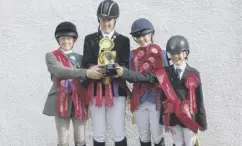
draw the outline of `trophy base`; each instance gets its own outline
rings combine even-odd
[[[106,67],[106,76],[113,76],[117,75],[116,66],[116,64],[108,64]]]

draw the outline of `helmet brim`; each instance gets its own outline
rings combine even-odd
[[[150,33],[154,33],[154,30],[146,29],[148,30],[144,30],[132,32],[130,34],[134,37],[139,37],[143,35],[149,34]]]
[[[77,38],[78,36],[76,32],[59,32],[55,34],[55,37],[58,38],[64,36],[72,37]]]
[[[188,52],[190,51],[186,49],[182,49],[176,50],[177,49],[173,50],[166,50],[166,52],[172,54],[176,54],[181,52],[188,51]]]
[[[105,19],[115,19],[119,17],[117,16],[113,16],[101,15],[97,15],[98,18]]]

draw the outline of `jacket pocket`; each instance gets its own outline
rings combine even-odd
[[[58,92],[54,90],[55,91],[50,91],[48,94],[48,96],[54,95],[58,93]]]

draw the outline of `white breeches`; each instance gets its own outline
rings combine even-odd
[[[93,136],[95,141],[100,142],[105,142],[106,138],[106,127],[107,123],[106,118],[107,117],[108,122],[110,125],[111,130],[111,134],[110,134],[113,140],[116,142],[122,141],[125,137],[125,116],[126,98],[124,97],[115,97],[114,100],[114,106],[112,107],[106,108],[103,99],[103,103],[102,107],[97,107],[95,104],[95,97],[93,105],[90,105],[89,108],[91,120],[93,131]]]
[[[70,120],[72,120],[74,133],[74,141],[76,146],[83,146],[85,143],[85,122],[81,122],[80,120],[73,117],[71,118],[65,118],[55,117],[56,126],[57,132],[58,142],[58,146],[68,146],[69,144],[69,132]]]
[[[196,134],[192,131],[190,129],[181,127],[180,125],[175,125],[177,126],[172,126],[170,127],[173,133],[172,136],[172,138],[176,146],[194,146],[196,141]]]
[[[143,142],[147,142],[151,141],[151,136],[152,134],[152,138],[155,144],[158,144],[161,140],[163,136],[163,126],[159,124],[160,115],[160,111],[158,110],[156,110],[156,104],[155,104],[145,101],[144,103],[140,104],[138,110],[134,112],[134,116],[138,129],[140,136],[140,140]]]

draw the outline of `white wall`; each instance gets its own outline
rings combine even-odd
[[[44,59],[45,53],[56,48],[57,44],[54,38],[54,31],[57,24],[62,21],[67,20],[71,21],[77,24],[80,36],[76,46],[76,51],[82,53],[83,40],[85,35],[97,30],[96,8],[101,0],[87,0],[58,0],[0,0],[0,7],[0,116],[0,146],[51,146],[56,145],[56,133],[53,118],[42,115],[43,106],[49,89],[51,85],[50,76],[47,70]],[[206,0],[117,0],[121,8],[121,15],[117,25],[118,31],[130,37],[132,42],[132,48],[136,46],[129,34],[131,25],[136,18],[143,17],[149,18],[153,23],[156,29],[155,41],[164,49],[166,42],[171,35],[180,34],[187,37],[191,46],[191,51],[189,63],[197,68],[201,72],[203,84],[205,105],[207,110],[208,124],[208,131],[200,135],[201,141],[201,146],[241,146],[242,138],[242,94],[241,87],[242,27],[242,18],[241,14],[242,4],[242,0],[220,0],[218,1]],[[127,118],[127,131],[129,146],[139,146],[136,127],[130,124],[130,114],[128,111]],[[87,140],[88,146],[92,143],[92,136],[90,122],[87,123]],[[170,136],[166,134],[169,145],[171,145]],[[114,145],[109,139],[108,146]]]

